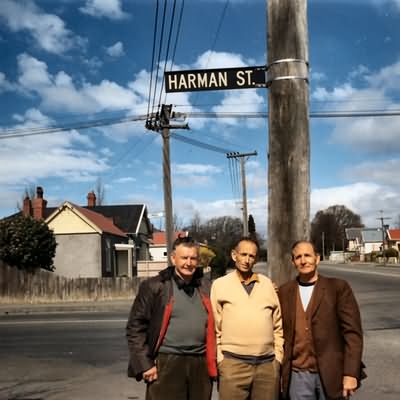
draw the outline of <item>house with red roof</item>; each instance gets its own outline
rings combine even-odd
[[[53,231],[57,242],[56,254],[54,260],[55,274],[73,278],[82,277],[113,277],[124,276],[131,277],[137,275],[137,263],[142,260],[148,260],[150,256],[149,248],[152,234],[152,226],[147,216],[147,207],[143,204],[111,205],[96,205],[96,197],[94,192],[90,192],[87,196],[87,206],[80,206],[66,200],[60,207],[47,207],[47,202],[43,196],[43,188],[37,187],[36,196],[32,201],[28,196],[24,199],[22,211],[7,218],[11,218],[21,214],[44,220]]]
[[[400,252],[400,229],[388,229],[387,232],[387,237],[389,248],[394,248]]]
[[[166,231],[154,231],[153,236],[152,242],[150,246],[151,261],[163,261],[167,262],[167,246]],[[189,232],[187,231],[178,231],[174,233],[174,240],[180,237],[184,237],[188,236]]]

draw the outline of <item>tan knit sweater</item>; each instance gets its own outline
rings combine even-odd
[[[283,333],[281,312],[278,297],[269,278],[258,273],[259,282],[256,282],[249,296],[243,287],[235,271],[214,281],[211,290],[211,300],[215,322],[217,345],[217,362],[223,361],[223,351],[228,351],[236,354],[256,356],[275,354],[276,359],[281,363],[283,358]]]

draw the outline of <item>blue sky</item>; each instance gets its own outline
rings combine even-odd
[[[90,120],[143,115],[147,113],[156,0],[1,0],[0,15],[0,136],[17,129],[26,132],[33,128],[84,122]],[[159,135],[144,128],[144,120],[125,124],[0,140],[0,217],[13,213],[26,187],[42,186],[50,206],[57,206],[65,199],[82,205],[99,177],[105,186],[107,204],[146,203],[151,214],[163,209],[162,180],[162,149]],[[310,110],[315,112],[400,110],[400,0],[309,0],[308,6],[310,77]],[[400,116],[329,119],[311,118],[311,217],[319,210],[335,204],[343,204],[361,215],[366,226],[379,226],[380,209],[396,225],[400,211]],[[266,0],[186,0],[172,69],[219,68],[262,65],[266,64]],[[224,154],[210,151],[172,139],[171,148],[174,210],[181,222],[188,223],[196,212],[204,219],[225,215],[241,216],[238,186],[232,179],[231,169]],[[249,158],[246,164],[249,213],[253,214],[258,229],[265,233],[267,217],[267,121],[260,119],[210,119],[188,118],[190,131],[178,130],[179,134],[231,151],[246,152],[258,151],[258,156]],[[169,94],[165,101],[174,105],[174,111],[263,112],[268,109],[267,90],[252,90]],[[167,56],[165,42],[161,54],[161,69]],[[171,13],[173,1],[169,0],[167,16]],[[171,51],[166,65],[170,68]]]

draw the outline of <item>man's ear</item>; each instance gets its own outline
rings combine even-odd
[[[231,251],[231,256],[232,260],[236,262],[236,251],[234,250]]]
[[[170,261],[173,266],[174,266],[176,265],[175,260],[175,252],[172,252],[170,256]]]

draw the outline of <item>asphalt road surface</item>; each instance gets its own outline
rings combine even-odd
[[[81,312],[9,314],[0,316],[0,400],[25,400],[29,399],[44,400],[127,400],[144,400],[144,385],[126,377],[127,353],[124,329],[129,309],[128,304],[110,312]],[[335,266],[321,266],[321,274],[346,278],[354,289],[361,308],[366,342],[364,360],[367,365],[368,378],[358,393],[354,396],[354,400],[400,400],[400,382],[399,378],[400,362],[400,268],[365,267],[342,265]],[[212,399],[218,399],[215,392]],[[264,270],[262,264],[258,270]]]

